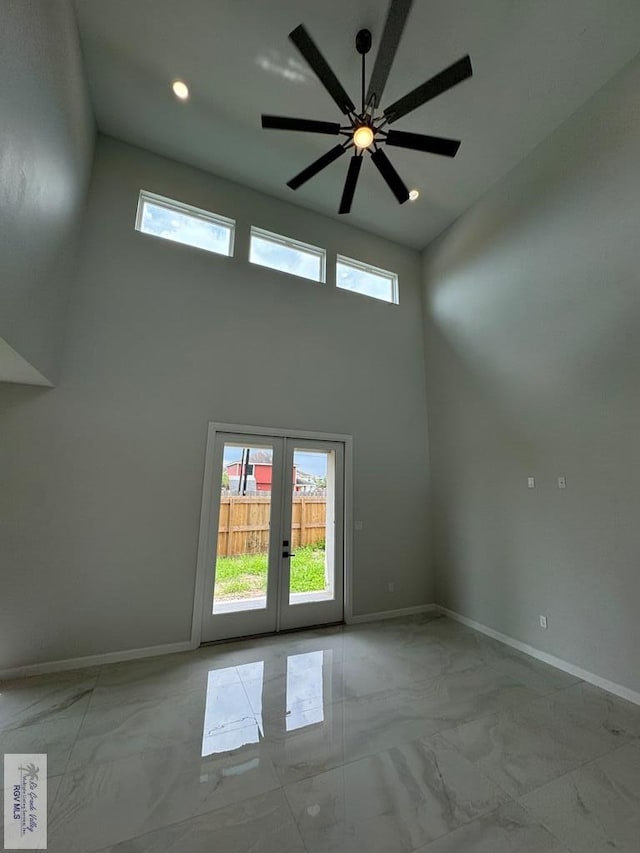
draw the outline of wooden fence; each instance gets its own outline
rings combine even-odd
[[[271,498],[267,495],[245,496],[222,495],[221,499],[217,545],[217,556],[234,556],[267,552],[269,543]],[[326,497],[305,496],[301,495],[293,497],[292,518],[292,548],[316,543],[325,540],[326,518]]]

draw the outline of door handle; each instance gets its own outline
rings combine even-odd
[[[287,553],[285,550],[282,555],[283,558],[290,558],[296,556],[296,555],[292,553]],[[290,544],[289,540],[283,540],[283,548],[288,548]]]

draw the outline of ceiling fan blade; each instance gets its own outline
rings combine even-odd
[[[323,169],[344,154],[346,149],[341,145],[337,145],[326,153],[289,181],[286,183],[291,189],[296,190]]]
[[[408,132],[390,130],[385,141],[387,145],[420,151],[454,158],[461,144],[460,140],[455,140]]]
[[[341,111],[345,114],[355,110],[355,106],[351,99],[320,52],[303,25],[300,25],[290,33],[289,37],[300,52]]]
[[[473,75],[470,57],[467,55],[403,97],[398,100],[384,110],[384,115],[388,122],[392,123]]]
[[[372,160],[400,204],[406,202],[409,198],[409,192],[406,186],[382,149],[379,149],[371,154]]]
[[[328,122],[262,114],[262,129],[270,129],[319,133],[334,135],[338,135],[340,131],[340,124],[336,122]]]
[[[339,214],[346,214],[350,212],[357,183],[363,159],[362,155],[354,154],[351,159],[349,166],[342,196],[339,209]]]
[[[395,57],[405,24],[414,0],[391,0],[375,63],[365,99],[365,104],[370,104],[375,108],[379,107],[388,76]]]

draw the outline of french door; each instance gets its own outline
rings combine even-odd
[[[202,642],[342,621],[344,600],[344,446],[342,442],[229,432],[216,432],[211,470],[211,499],[208,527],[202,631]]]

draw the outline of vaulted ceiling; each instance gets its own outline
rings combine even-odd
[[[343,157],[294,193],[285,182],[336,143],[331,137],[261,130],[261,112],[337,121],[341,114],[286,36],[303,22],[354,101],[359,97],[360,58],[354,50],[355,33],[364,26],[373,31],[374,45],[368,61],[371,70],[387,9],[387,0],[187,0],[75,0],[84,58],[99,130],[104,133],[333,217],[337,212],[348,163]],[[467,53],[471,54],[475,76],[398,122],[395,128],[463,140],[455,160],[393,148],[387,152],[408,186],[420,189],[420,200],[399,206],[371,163],[364,164],[349,223],[413,247],[422,248],[557,127],[637,53],[640,34],[640,2],[632,0],[415,0],[386,89],[384,103],[388,104]],[[169,87],[176,77],[188,82],[192,95],[185,104],[176,100]]]

